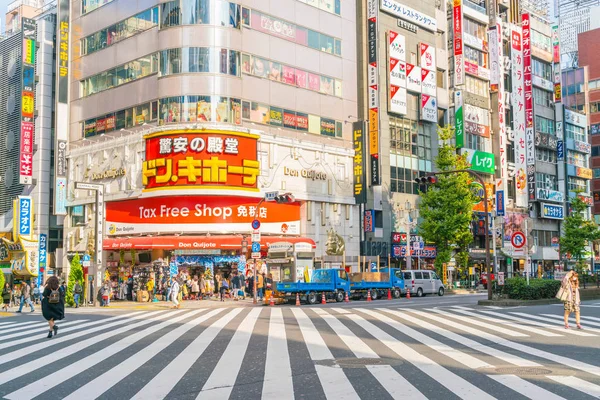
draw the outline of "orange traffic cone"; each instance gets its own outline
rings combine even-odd
[[[324,292],[323,291],[322,296],[321,304],[326,304],[326,300]]]
[[[410,293],[410,288],[407,288],[407,291],[406,298],[409,299],[411,298]]]
[[[371,292],[372,291],[368,290],[367,302],[371,302],[372,301]]]
[[[345,295],[345,297],[344,302],[348,303],[350,302],[348,293],[346,290]]]
[[[300,306],[301,305],[299,295],[299,293],[297,293],[296,298],[296,306]]]
[[[392,300],[391,291],[392,290],[388,289],[387,296],[387,300]]]
[[[274,300],[274,296],[272,295],[271,294],[269,302],[269,306],[274,306],[275,304]]]

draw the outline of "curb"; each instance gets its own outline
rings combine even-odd
[[[563,303],[559,300],[554,298],[552,299],[526,300],[513,300],[509,299],[499,300],[479,300],[477,305],[484,306],[493,306],[506,307],[525,306],[546,305]]]

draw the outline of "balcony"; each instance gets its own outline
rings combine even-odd
[[[487,14],[486,8],[479,5],[475,4],[468,0],[465,0],[464,3],[465,6],[470,8],[481,13],[486,14]]]

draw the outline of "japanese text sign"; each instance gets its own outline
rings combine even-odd
[[[32,235],[33,225],[33,209],[32,198],[29,196],[18,196],[18,220],[17,222],[19,227],[18,232],[20,236],[29,237]]]
[[[366,193],[365,170],[364,172],[365,164],[365,157],[366,153],[364,148],[365,144],[364,137],[364,124],[362,121],[353,122],[353,145],[355,153],[353,161],[354,192],[355,202],[359,204],[366,202]]]
[[[207,188],[226,188],[248,190],[257,190],[257,179],[260,173],[260,166],[257,157],[257,142],[258,136],[244,133],[223,131],[194,131],[187,130],[181,131],[163,132],[146,136],[146,159],[143,163],[142,179],[145,190],[184,188],[196,187]]]

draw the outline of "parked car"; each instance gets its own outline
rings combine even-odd
[[[404,287],[403,294],[406,294],[406,289],[410,288],[411,294],[420,297],[430,294],[437,294],[440,296],[444,296],[445,288],[443,283],[435,271],[425,270],[403,270],[404,280]]]

